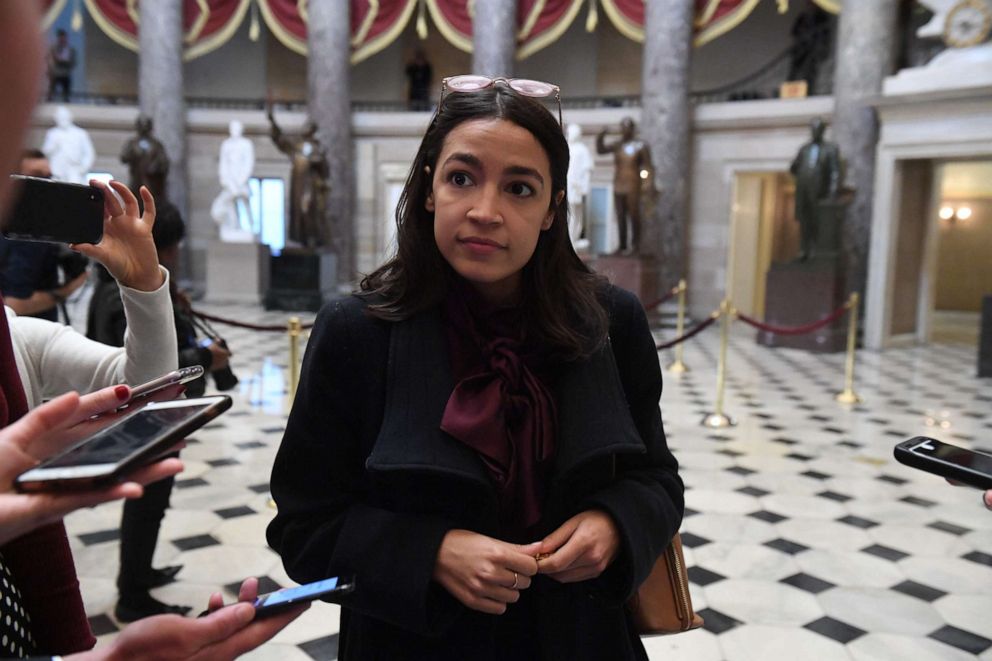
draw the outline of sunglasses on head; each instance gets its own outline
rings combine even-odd
[[[559,87],[545,82],[527,79],[496,77],[490,77],[478,75],[458,75],[442,79],[442,90],[438,106],[442,104],[445,96],[448,92],[469,93],[476,92],[493,86],[500,82],[522,95],[535,98],[543,98],[553,96],[557,102],[560,127],[562,123],[562,113]]]

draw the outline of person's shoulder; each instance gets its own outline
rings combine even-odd
[[[366,329],[371,328],[378,324],[386,323],[374,317],[369,313],[369,305],[371,301],[367,295],[355,294],[350,294],[325,303],[318,314],[318,320],[322,320],[326,324],[338,326],[345,325],[353,327],[357,326]]]
[[[601,303],[611,317],[621,316],[626,317],[632,311],[642,307],[640,302],[636,295],[628,290],[622,288],[611,283],[604,284],[599,293]]]

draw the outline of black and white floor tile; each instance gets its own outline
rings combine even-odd
[[[836,404],[833,396],[843,385],[843,354],[819,355],[755,345],[752,333],[737,326],[730,346],[725,411],[738,421],[735,427],[710,431],[699,424],[713,407],[718,333],[708,330],[687,345],[684,359],[692,371],[678,378],[667,375],[661,404],[667,432],[687,486],[687,515],[682,528],[695,608],[706,618],[706,629],[676,636],[644,640],[651,659],[705,661],[992,660],[992,513],[982,508],[977,490],[951,487],[939,479],[904,467],[892,459],[892,445],[913,435],[927,435],[992,453],[992,380],[975,378],[975,345],[951,343],[858,354],[856,389],[865,401],[849,409]],[[233,350],[232,368],[241,378],[232,410],[197,434],[183,453],[186,469],[176,486],[158,546],[157,563],[185,565],[177,583],[155,590],[161,600],[202,608],[209,593],[222,589],[232,598],[242,577],[263,576],[263,590],[292,585],[277,556],[266,547],[263,531],[273,515],[266,484],[288,411],[286,335],[220,327]],[[67,520],[88,613],[102,643],[120,630],[113,618],[120,506],[112,504],[72,514]],[[267,645],[244,657],[257,660],[332,659],[336,657],[336,607],[319,603]],[[211,306],[209,312],[255,323],[284,323],[289,314],[242,306]],[[659,356],[664,366],[673,358],[668,350]]]

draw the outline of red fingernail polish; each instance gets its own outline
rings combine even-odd
[[[119,385],[115,387],[115,393],[119,399],[124,400],[128,398],[129,394],[129,390],[128,386],[124,385]]]

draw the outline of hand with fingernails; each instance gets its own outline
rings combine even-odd
[[[160,268],[152,233],[156,212],[155,201],[146,187],[142,186],[140,191],[145,211],[140,212],[137,199],[127,186],[118,181],[111,181],[109,185],[97,180],[91,180],[90,184],[104,191],[105,211],[103,239],[97,244],[72,244],[73,249],[103,264],[114,278],[122,285],[141,291],[154,291],[163,285],[164,277]],[[119,200],[114,192],[121,196]]]
[[[505,612],[508,604],[518,602],[521,591],[530,587],[532,578],[539,571],[536,558],[541,542],[525,545],[517,545],[465,530],[455,529],[449,531],[443,539],[438,553],[433,576],[448,592],[468,608],[490,614],[501,614]]]

